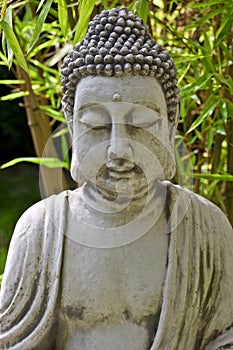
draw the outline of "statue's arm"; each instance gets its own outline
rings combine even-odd
[[[37,277],[39,273],[37,265],[41,249],[43,225],[42,226],[43,214],[43,209],[39,202],[27,210],[21,217],[17,223],[13,234],[8,253],[3,279],[0,294],[0,340],[1,348],[10,344],[12,349],[24,349],[24,346],[21,344],[22,340],[28,336],[28,329],[33,323],[33,318],[32,307],[36,292],[37,286]]]
[[[54,316],[56,311],[59,288],[63,249],[63,232],[65,232],[65,223],[64,216],[66,201],[65,195],[63,194],[56,196],[52,196],[36,204],[27,210],[18,221],[11,242],[7,259],[0,296],[0,348],[9,348],[9,343],[12,350],[44,349],[41,345],[45,343],[45,349],[50,348],[50,341],[52,342],[55,334],[51,333],[54,323]]]
[[[31,207],[22,215],[16,225],[9,248],[0,294],[0,310],[4,310],[10,306],[17,292],[20,293],[20,289],[21,281],[29,276],[34,265],[33,261],[35,257],[36,249],[40,241],[39,236],[40,226],[38,226],[38,233],[35,226],[39,223],[43,208],[38,204]]]
[[[215,265],[215,268],[222,272],[219,287],[217,293],[218,298],[215,303],[216,313],[219,316],[214,318],[213,328],[218,329],[218,333],[208,344],[205,350],[233,350],[233,229],[225,215],[218,207],[216,211],[213,215],[212,218],[216,231],[216,235],[214,238],[214,243],[219,251],[219,263]],[[216,322],[218,323],[218,328],[216,323]]]

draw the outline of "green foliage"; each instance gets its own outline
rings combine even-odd
[[[209,0],[200,3],[186,2],[186,6],[182,6],[181,2],[176,2],[173,11],[169,14],[172,20],[167,23],[166,14],[163,9],[154,15],[154,23],[158,23],[155,29],[162,44],[168,42],[178,69],[179,85],[182,98],[182,110],[179,130],[189,150],[194,172],[194,190],[215,202],[228,214],[233,223],[233,218],[231,212],[233,207],[224,202],[226,195],[226,181],[232,181],[233,170],[230,165],[233,161],[232,156],[232,114],[233,106],[231,98],[233,89],[232,74],[233,70],[232,59],[232,27],[233,9],[231,1],[215,1]]]
[[[36,25],[34,31],[33,29],[33,34],[29,45],[28,52],[29,53],[35,45],[36,44],[41,33],[42,32],[45,21],[46,18],[50,10],[53,0],[48,0],[43,6],[36,22]],[[61,12],[60,10],[59,13]],[[60,6],[59,7],[60,9]],[[60,16],[59,17],[60,19]]]
[[[28,164],[18,164],[13,167],[5,169],[4,171],[0,171],[0,191],[1,195],[0,210],[1,213],[0,218],[0,276],[3,272],[9,243],[16,221],[28,207],[40,199],[39,186],[39,178],[37,169],[32,164]]]
[[[16,36],[14,32],[10,26],[6,21],[2,20],[0,22],[0,27],[4,32],[8,45],[12,50],[15,56],[16,60],[16,61],[20,67],[21,66],[28,74],[28,69],[27,64],[20,46]],[[9,58],[9,53],[8,55],[8,60]]]
[[[86,33],[88,26],[89,20],[94,8],[95,4],[95,0],[91,0],[87,1],[82,0],[81,2],[80,0],[79,14],[79,18],[74,38],[74,44],[75,44],[83,39]]]
[[[49,168],[58,168],[63,167],[69,170],[69,164],[60,160],[59,159],[50,157],[51,158],[27,157],[21,157],[23,158],[18,158],[10,161],[1,166],[0,169],[4,169],[8,167],[12,166],[18,163],[25,162],[33,163],[36,164],[43,165]]]

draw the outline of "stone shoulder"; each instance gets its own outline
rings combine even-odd
[[[59,209],[58,207],[60,202],[64,201],[64,197],[67,196],[67,192],[72,192],[70,191],[64,191],[56,195],[51,195],[50,197],[41,200],[31,206],[27,209],[25,211],[21,216],[16,224],[12,240],[13,239],[18,239],[22,235],[34,234],[39,233],[43,226],[46,218],[50,216],[53,218],[54,214],[58,215]]]
[[[233,231],[232,227],[227,217],[223,211],[215,204],[209,200],[204,197],[178,185],[176,185],[166,181],[167,185],[168,186],[174,190],[177,194],[182,196],[184,198],[189,202],[189,201],[193,203],[198,206],[203,214],[204,216],[207,209],[211,216],[217,224],[219,227],[223,228],[222,224],[226,228],[231,231]]]

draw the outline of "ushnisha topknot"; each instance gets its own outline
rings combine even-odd
[[[104,10],[91,21],[85,38],[74,47],[65,58],[61,68],[63,91],[65,95],[62,100],[63,108],[65,112],[68,124],[72,123],[74,100],[76,87],[81,78],[92,75],[93,76],[120,77],[134,75],[138,75],[155,77],[160,83],[164,93],[166,101],[169,121],[173,123],[177,123],[177,110],[180,99],[179,90],[177,86],[176,69],[173,61],[166,50],[160,45],[155,42],[140,18],[135,15],[125,8],[116,8],[108,11]]]

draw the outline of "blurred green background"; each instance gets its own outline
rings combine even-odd
[[[40,196],[38,178],[38,170],[37,166],[30,164],[18,164],[13,167],[0,171],[0,225],[0,274],[2,274],[4,266],[10,238],[14,229],[15,223],[24,211],[31,205],[39,200]]]

